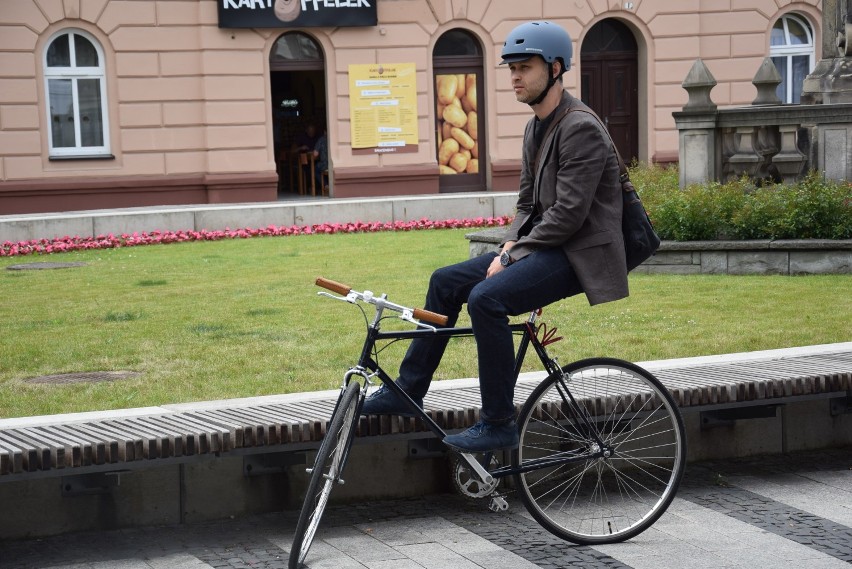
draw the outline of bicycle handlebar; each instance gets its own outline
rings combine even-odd
[[[344,296],[355,294],[358,299],[375,305],[379,299],[371,293],[367,292],[362,293],[352,290],[352,287],[323,277],[317,277],[315,285],[322,287]],[[384,306],[400,312],[409,311],[414,318],[442,326],[446,326],[449,317],[420,308],[409,308],[394,304],[381,299]]]
[[[318,277],[315,284],[344,296],[348,295],[351,290],[351,287],[323,277]]]

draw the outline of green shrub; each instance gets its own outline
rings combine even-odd
[[[795,185],[773,185],[756,187],[747,179],[736,180],[725,184],[711,183],[680,189],[677,168],[633,164],[631,168],[631,178],[638,189],[656,229],[662,239],[681,241],[727,239],[852,239],[852,187],[849,183],[824,180],[821,175],[813,172]]]
[[[816,173],[812,172],[796,185],[785,186],[781,185],[761,188],[748,195],[744,207],[735,214],[732,221],[736,229],[736,236],[743,238],[799,239],[852,239],[852,191],[849,183],[824,180]]]

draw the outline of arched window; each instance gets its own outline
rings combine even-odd
[[[323,56],[321,48],[317,42],[308,35],[298,32],[287,32],[277,39],[270,54],[270,62],[274,65],[297,61],[317,61],[322,65]]]
[[[106,91],[105,70],[103,50],[97,40],[85,32],[74,29],[60,32],[48,43],[44,55],[44,71],[49,131],[50,157],[61,157],[95,156],[109,154],[108,119],[106,111]]]
[[[433,57],[472,57],[477,58],[482,56],[482,51],[478,42],[469,32],[459,29],[455,29],[447,32],[440,37],[435,46],[433,53]]]
[[[308,114],[314,119],[325,114],[325,64],[322,48],[312,37],[300,32],[287,32],[279,37],[274,44],[269,56],[270,70],[272,74],[272,92],[277,110],[303,117]]]
[[[778,97],[785,103],[799,103],[804,80],[814,67],[815,52],[813,31],[809,23],[803,17],[793,14],[788,14],[777,20],[771,32],[770,45],[770,56],[782,78],[782,82],[778,88]]]

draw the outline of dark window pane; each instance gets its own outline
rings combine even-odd
[[[280,37],[276,42],[270,55],[270,60],[321,60],[323,56],[320,47],[313,39],[306,35],[301,33],[288,33]]]
[[[97,51],[90,41],[84,37],[74,33],[74,40],[76,60],[76,67],[96,67],[99,65]]]
[[[85,147],[94,146],[103,146],[103,129],[101,96],[99,79],[79,79],[78,84],[78,98],[80,109],[80,124],[81,146]]]
[[[438,57],[445,56],[481,56],[481,50],[478,41],[467,32],[462,30],[450,30],[441,36],[436,44],[432,55]]]
[[[48,67],[70,67],[71,63],[70,58],[69,39],[69,35],[65,34],[56,38],[49,47],[47,53],[47,63]]]
[[[53,148],[75,147],[74,114],[72,92],[72,79],[50,79],[48,82],[52,143]]]
[[[599,22],[593,26],[584,39],[581,49],[581,54],[589,54],[605,52],[632,52],[637,50],[637,46],[635,38],[630,29],[623,23],[613,19],[606,19]]]

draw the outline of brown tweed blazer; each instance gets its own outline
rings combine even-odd
[[[518,261],[538,248],[560,247],[571,263],[591,305],[620,299],[628,295],[627,271],[621,226],[622,200],[618,162],[609,138],[595,118],[586,112],[571,112],[563,118],[542,143],[538,167],[534,173],[535,153],[533,133],[535,118],[531,119],[525,130],[517,214],[503,241],[517,241],[509,253]],[[564,91],[561,103],[554,112],[557,118],[567,108],[588,108],[580,101]],[[518,237],[525,225],[531,222],[538,212],[542,213],[541,222],[530,230],[527,236]]]

